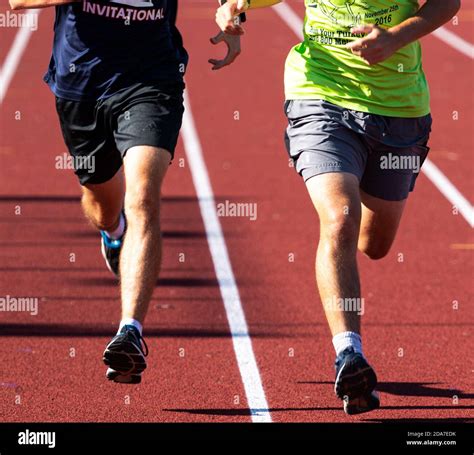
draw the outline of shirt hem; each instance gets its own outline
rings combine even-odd
[[[310,93],[302,95],[301,93],[296,93],[289,91],[285,91],[285,100],[311,99],[314,100],[322,100],[343,108],[365,113],[390,117],[405,118],[416,118],[423,117],[430,114],[431,110],[429,106],[427,108],[419,109],[387,109],[380,106],[370,106],[357,103],[352,103],[349,101],[328,96],[316,93]]]

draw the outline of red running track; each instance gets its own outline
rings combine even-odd
[[[188,93],[216,201],[257,203],[258,219],[220,217],[272,419],[276,421],[469,421],[474,405],[470,340],[472,336],[472,231],[462,215],[453,215],[452,206],[423,174],[406,210],[397,241],[387,259],[377,262],[359,258],[366,309],[363,319],[365,351],[379,374],[382,409],[356,418],[345,416],[332,390],[334,353],[313,279],[313,262],[318,233],[317,219],[303,185],[289,166],[282,139],[284,127],[282,77],[284,58],[297,37],[271,9],[251,12],[243,44],[243,53],[232,67],[212,73],[206,59],[224,51],[207,43],[214,31],[213,0],[190,4],[182,1],[180,23],[191,59],[187,77]],[[55,158],[65,152],[58,128],[52,95],[41,81],[50,53],[52,11],[44,11],[14,76],[1,109],[0,264],[0,295],[40,297],[38,316],[2,312],[0,355],[3,367],[0,372],[0,420],[13,421],[251,421],[250,414],[190,172],[182,141],[165,183],[163,208],[164,252],[163,270],[144,331],[151,351],[148,369],[140,386],[113,385],[106,381],[100,353],[119,322],[118,291],[100,256],[97,235],[87,226],[80,212],[78,186],[71,171],[56,170]],[[469,102],[471,60],[434,37],[424,39],[425,66],[430,81],[435,122],[431,158],[465,196],[472,201],[472,106]],[[449,28],[472,43],[468,21],[472,21],[472,2],[465,2],[460,25]],[[3,62],[15,33],[6,33],[0,54]],[[288,2],[302,16],[302,2]],[[452,121],[452,110],[460,111],[459,120]],[[453,301],[459,302],[459,310],[453,310]]]

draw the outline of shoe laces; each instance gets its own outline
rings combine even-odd
[[[125,326],[127,331],[128,331],[132,332],[135,337],[138,340],[143,351],[144,356],[147,357],[149,353],[149,350],[147,345],[143,337],[135,327],[131,326]]]

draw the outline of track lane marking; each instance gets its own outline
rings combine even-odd
[[[459,212],[465,219],[471,227],[474,227],[474,208],[472,205],[439,168],[428,158],[424,162],[421,170],[434,185]],[[287,3],[281,3],[271,7],[280,18],[281,18],[301,41],[303,38],[303,21]],[[460,52],[473,58],[473,46],[442,26],[436,36]],[[453,35],[457,38],[451,41]]]
[[[16,71],[22,56],[28,44],[30,38],[33,32],[29,26],[25,26],[18,29],[13,42],[3,64],[0,69],[0,104],[2,104],[14,75]],[[41,10],[37,9],[32,9],[23,14],[32,15],[39,15]],[[25,23],[29,24],[29,18],[26,18]]]
[[[253,422],[268,422],[272,421],[255,356],[253,350],[248,328],[238,289],[229,257],[225,239],[217,213],[214,195],[193,116],[187,89],[185,95],[185,110],[181,132],[186,155],[190,165],[191,173],[197,196],[214,267],[226,313],[232,339],[233,346],[244,387],[251,416]]]
[[[474,45],[465,40],[461,37],[443,26],[431,33],[446,44],[451,47],[470,58],[474,60]]]

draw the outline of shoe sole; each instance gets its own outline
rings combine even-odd
[[[110,368],[109,367],[106,373],[106,376],[109,380],[117,383],[130,384],[139,384],[141,381],[141,374],[136,374],[124,375],[119,372],[114,370]]]
[[[334,390],[337,397],[341,399],[348,399],[350,400],[359,397],[368,395],[375,389],[377,382],[377,378],[375,372],[368,364],[362,368],[354,370],[348,367],[344,364],[339,371],[335,381],[335,385]]]
[[[111,342],[106,348],[103,355],[103,363],[109,367],[105,376],[110,380],[120,383],[139,383],[141,380],[141,374],[146,368],[146,360],[139,347],[132,342],[120,343]]]
[[[349,399],[344,400],[344,412],[349,415],[355,415],[371,411],[380,408],[380,399],[378,393],[373,391],[368,394],[357,398]]]

